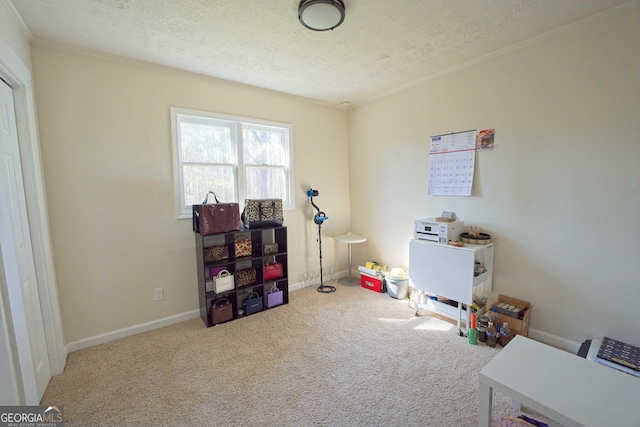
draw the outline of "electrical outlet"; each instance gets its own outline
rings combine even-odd
[[[307,258],[306,261],[306,267],[308,270],[311,266],[311,258]]]
[[[163,300],[163,288],[158,288],[154,289],[154,300],[157,301]]]

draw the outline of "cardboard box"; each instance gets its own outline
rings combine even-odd
[[[531,313],[533,306],[530,302],[525,301],[499,294],[498,301],[491,306],[504,302],[505,303],[510,304],[522,309],[526,309],[522,319],[515,318],[499,312],[498,314],[502,322],[507,322],[513,335],[517,334],[528,337],[529,326]]]

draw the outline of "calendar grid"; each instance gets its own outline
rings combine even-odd
[[[470,196],[472,191],[475,162],[475,130],[431,137],[431,142],[429,160],[429,172],[428,195],[443,195]]]

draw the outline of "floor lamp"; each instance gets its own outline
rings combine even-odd
[[[322,246],[321,229],[322,225],[325,221],[329,219],[324,212],[320,211],[319,207],[313,202],[313,197],[319,195],[319,191],[311,189],[307,190],[307,195],[310,199],[311,205],[315,208],[317,212],[314,216],[314,223],[318,225],[318,234],[319,252],[320,274],[320,285],[317,289],[318,292],[325,293],[331,293],[336,291],[336,287],[328,285],[324,285],[323,278],[322,251]]]

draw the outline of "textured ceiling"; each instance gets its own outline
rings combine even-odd
[[[346,21],[334,31],[314,32],[306,29],[297,21],[298,0],[3,0],[13,5],[31,33],[34,41],[68,45],[169,66],[339,105],[344,100],[352,105],[364,102],[416,81],[434,76],[500,50],[624,4],[630,0],[344,0],[346,7]]]

